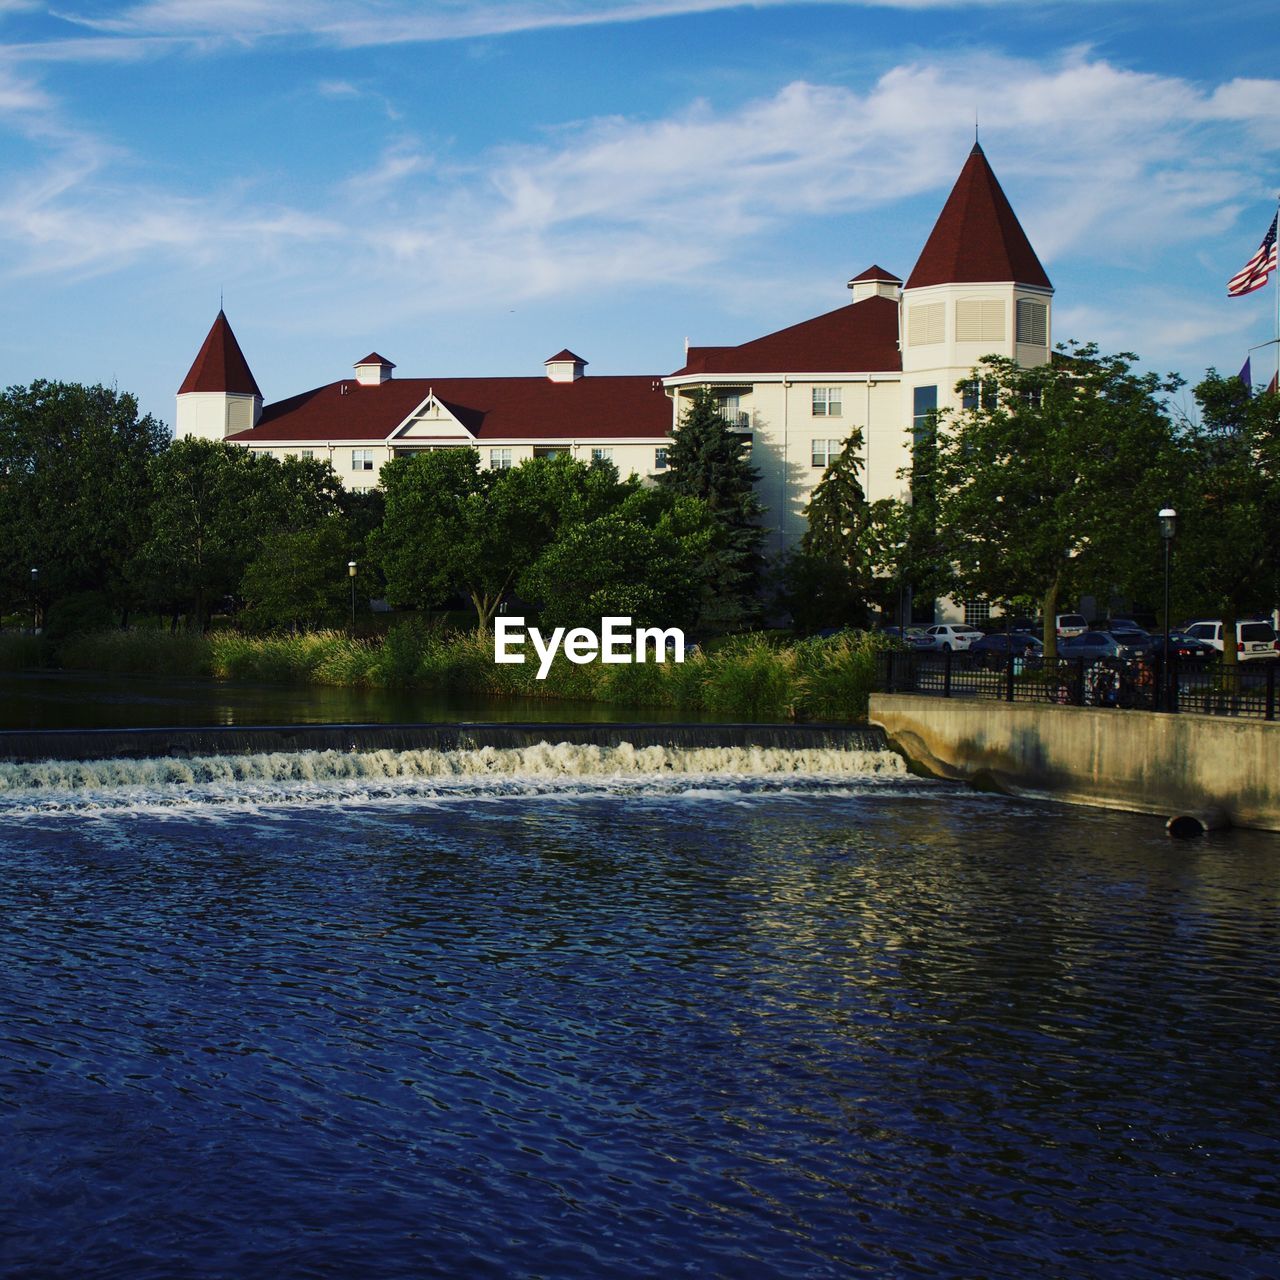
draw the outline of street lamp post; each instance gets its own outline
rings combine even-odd
[[[356,591],[357,562],[352,560],[347,563],[350,586],[350,628],[354,635],[355,625]]]
[[[32,610],[33,619],[32,634],[35,635],[38,628],[38,587],[39,571],[37,567],[32,567],[30,571]]]
[[[1164,621],[1162,682],[1162,710],[1172,711],[1170,656],[1170,594],[1171,572],[1171,548],[1176,532],[1177,512],[1169,506],[1158,511],[1158,518],[1164,558]]]

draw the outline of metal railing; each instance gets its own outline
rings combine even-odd
[[[1004,657],[993,661],[965,653],[896,651],[881,654],[877,685],[882,693],[909,692],[928,696],[1191,713],[1276,721],[1280,675],[1280,661],[1250,662],[1229,669],[1218,662],[1170,662],[1167,685],[1161,656],[1146,660],[1071,658]]]

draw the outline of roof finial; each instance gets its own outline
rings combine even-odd
[[[979,112],[977,107],[975,107],[975,119],[974,123],[975,141],[975,145],[979,145]]]
[[[220,286],[219,299],[219,308],[220,312],[224,312],[224,299],[222,286]]]

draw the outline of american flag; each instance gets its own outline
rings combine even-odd
[[[1259,248],[1241,270],[1228,282],[1227,289],[1228,296],[1242,296],[1263,287],[1267,282],[1271,273],[1277,269],[1277,219],[1278,215],[1273,217],[1270,227]]]

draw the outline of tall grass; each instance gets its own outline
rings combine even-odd
[[[202,676],[269,683],[412,688],[498,697],[545,697],[639,707],[668,707],[735,720],[781,719],[865,720],[880,642],[867,635],[791,642],[755,634],[728,639],[712,650],[692,653],[683,664],[574,664],[558,653],[545,680],[537,679],[538,664],[532,652],[524,664],[495,664],[491,639],[409,622],[395,626],[380,640],[357,639],[337,631],[257,637],[225,630],[202,636],[155,631],[99,632],[64,641],[58,653],[63,665],[104,671],[171,676]],[[0,644],[0,668],[6,661]]]
[[[157,674],[175,677],[207,677],[215,674],[212,646],[209,637],[187,632],[172,633],[161,630],[104,630],[67,637],[58,644],[56,654],[61,667],[133,674]]]
[[[47,664],[48,656],[47,647],[38,636],[20,632],[2,632],[0,636],[0,671],[15,671],[39,668]]]

